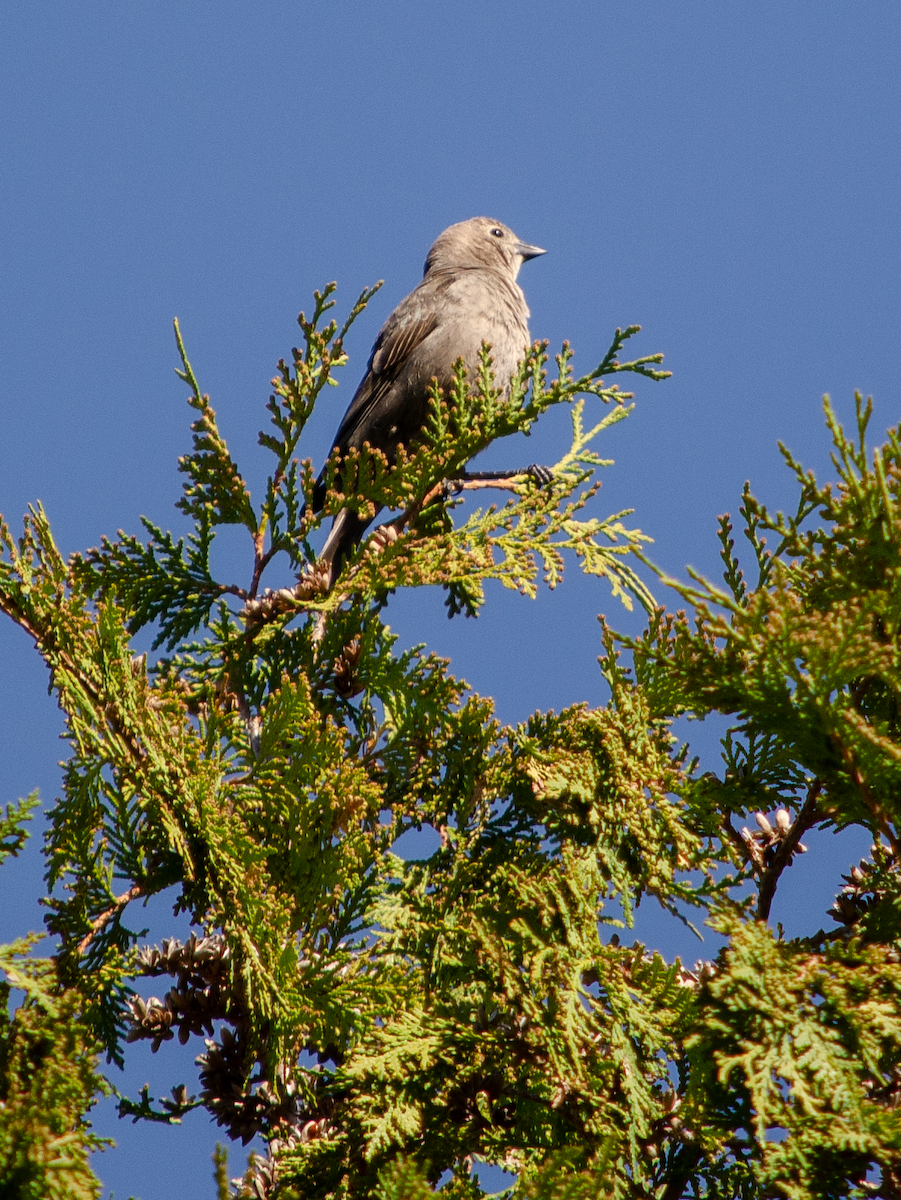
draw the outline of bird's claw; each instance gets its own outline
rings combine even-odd
[[[522,471],[522,473],[528,475],[538,487],[543,487],[549,485],[552,481],[554,477],[554,473],[552,469],[546,466],[538,464],[531,464]]]

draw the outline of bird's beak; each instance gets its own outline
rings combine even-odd
[[[514,249],[524,262],[534,258],[546,254],[545,250],[539,247],[520,242],[516,242]]]

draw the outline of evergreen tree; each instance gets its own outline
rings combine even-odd
[[[476,381],[459,372],[450,396],[434,394],[427,440],[390,467],[376,451],[330,463],[324,513],[304,511],[316,473],[296,452],[317,396],[345,363],[344,336],[372,293],[365,293],[339,330],[329,287],[300,321],[304,344],[277,371],[261,443],[275,459],[262,504],[255,506],[178,340],[195,418],[180,507],[193,526],[184,540],[151,523],[65,562],[38,507],[17,541],[1,527],[0,607],[35,640],[66,718],[70,754],[45,845],[53,957],[33,960],[28,939],[2,950],[0,966],[25,999],[0,1025],[0,1191],[13,1197],[95,1196],[88,1110],[102,1088],[101,1055],[121,1064],[131,1041],[196,1044],[200,1079],[164,1098],[121,1097],[122,1114],[169,1122],[202,1105],[233,1140],[267,1139],[237,1190],[246,1196],[382,1198],[481,1196],[472,1165],[495,1163],[516,1174],[517,1197],[901,1197],[901,1073],[899,620],[901,430],[870,456],[863,443],[870,409],[858,401],[858,439],[849,439],[827,407],[839,483],[822,486],[786,453],[800,490],[794,514],[772,513],[746,488],[740,509],[751,571],[738,560],[728,517],[720,521],[725,587],[677,584],[688,613],[659,610],[632,564],[646,539],[623,520],[582,517],[600,459],[590,443],[630,410],[611,378],[627,372],[658,380],[660,356],[619,361],[635,326],[618,332],[598,369],[577,380],[565,345],[549,379],[543,346],[531,351],[507,400],[495,390],[487,348]],[[532,596],[541,578],[556,587],[568,553],[624,602],[648,609],[646,634],[628,639],[603,626],[606,707],[579,705],[508,728],[426,650],[400,652],[381,616],[394,588],[441,584],[451,613],[477,613],[489,578]],[[846,874],[830,928],[790,940],[767,924],[775,891],[810,829],[852,825],[872,832],[872,856]],[[502,481],[510,499],[453,520],[464,464],[490,441],[524,430],[557,403],[572,404],[573,442],[547,484],[525,472]],[[721,932],[725,948],[691,971],[620,937],[642,897]],[[400,514],[377,527],[325,593],[309,537],[343,506],[367,513],[379,504]],[[699,764],[671,732],[675,717],[731,714],[718,771]],[[133,906],[164,892],[196,932],[149,946],[129,926]],[[247,581],[223,583],[212,575],[209,552],[221,525],[242,525],[250,537]],[[402,832],[430,825],[441,844],[426,860],[404,861],[391,851]],[[0,850],[18,853],[32,799],[6,811]],[[131,637],[152,625],[157,660],[133,655]],[[131,984],[155,976],[168,988],[163,1000],[141,1000]],[[222,1157],[215,1168],[221,1196],[229,1191]],[[586,407],[609,406],[585,424]]]

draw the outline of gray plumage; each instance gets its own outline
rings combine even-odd
[[[486,217],[477,217],[448,227],[433,244],[426,259],[423,281],[393,310],[376,339],[366,371],[332,442],[342,455],[367,443],[383,452],[390,463],[395,460],[397,447],[414,443],[426,423],[432,379],[446,390],[452,384],[454,363],[461,357],[473,379],[483,341],[491,345],[496,384],[503,390],[530,346],[528,306],[516,279],[521,263],[546,252],[523,242],[507,227]],[[345,509],[337,514],[318,561],[329,564],[329,579],[334,580],[346,555],[359,540],[371,521]],[[324,471],[317,481],[312,504],[317,511],[323,506],[326,493]]]

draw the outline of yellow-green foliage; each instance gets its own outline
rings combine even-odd
[[[26,957],[35,938],[0,947],[0,968],[8,981],[0,985],[0,1194],[12,1200],[96,1200],[101,1188],[89,1165],[89,1153],[107,1144],[92,1133],[86,1115],[105,1085],[97,1072],[96,1038],[80,1017],[80,996],[73,990],[64,991],[57,984],[53,962]],[[18,1007],[9,1011],[12,988],[23,994]]]

